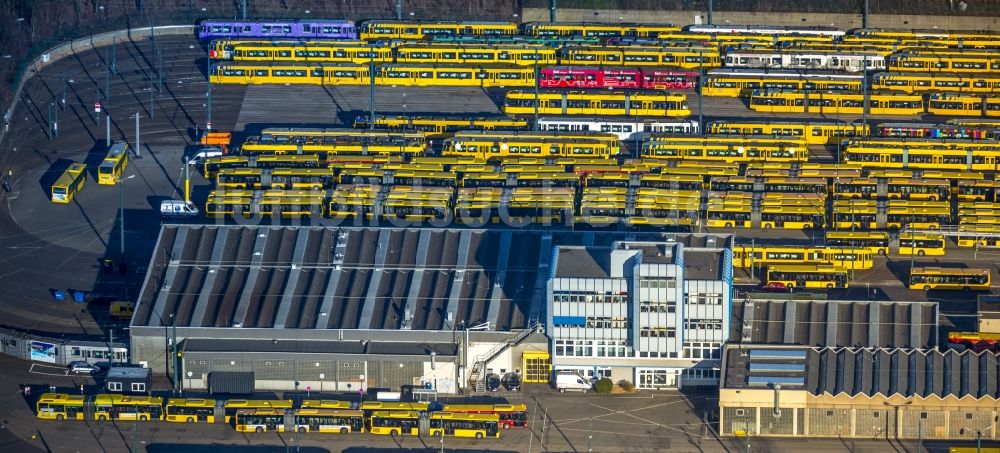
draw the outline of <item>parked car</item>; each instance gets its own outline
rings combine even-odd
[[[167,218],[184,218],[197,217],[199,213],[199,210],[195,204],[191,202],[186,202],[182,200],[162,200],[160,207],[160,212],[162,217]]]
[[[223,152],[221,148],[203,148],[189,155],[183,157],[183,161],[188,164],[198,166],[202,165],[206,158],[222,156]]]
[[[85,361],[74,361],[68,364],[68,368],[69,372],[76,374],[94,374],[98,372],[99,368],[96,366]]]

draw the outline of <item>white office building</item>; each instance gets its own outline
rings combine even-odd
[[[547,332],[552,341],[552,362],[555,370],[574,369],[586,376],[609,377],[614,381],[629,380],[642,390],[718,384],[721,348],[727,337],[731,305],[732,269],[732,237],[727,235],[679,235],[672,239],[661,242],[618,241],[610,247],[561,246],[554,249],[547,289]]]

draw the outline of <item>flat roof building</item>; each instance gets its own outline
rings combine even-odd
[[[640,389],[657,389],[701,385],[715,385],[718,379],[720,346],[727,339],[732,285],[732,237],[727,235],[686,235],[659,241],[621,240],[605,246],[560,246],[554,249],[548,284],[546,331],[552,341],[552,359],[555,370],[574,370],[584,375],[631,381]]]

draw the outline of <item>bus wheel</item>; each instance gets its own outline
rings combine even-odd
[[[264,431],[263,427],[258,426],[258,427],[255,428],[255,432],[258,433],[263,433]]]
[[[967,292],[970,291],[970,287],[966,286],[963,286],[962,288],[962,292],[963,291]]]
[[[306,433],[307,431],[306,427],[299,427],[298,430],[299,433]]]
[[[443,437],[443,431],[441,430],[437,430],[433,435],[433,437]]]
[[[507,424],[501,424],[502,428],[506,430],[511,428],[511,425]]]
[[[399,436],[399,431],[395,429],[394,429],[390,431],[390,436],[396,437],[394,436]]]
[[[924,291],[928,291],[932,288],[928,285],[925,285],[923,288]]]
[[[98,418],[99,421],[105,421],[107,420],[107,416],[102,414],[103,415],[99,415]]]
[[[790,291],[794,289],[795,285],[793,283],[790,283],[785,285],[785,287]]]
[[[479,439],[480,439],[484,437],[483,433],[479,432],[478,431],[475,435],[476,438]]]
[[[826,287],[827,289],[831,289],[835,286],[832,284],[828,283],[827,285],[826,283]]]
[[[733,223],[729,222],[726,222],[725,224],[725,228],[733,228]]]
[[[55,419],[61,421],[64,420],[64,416],[62,414],[58,414]]]
[[[147,416],[143,415],[140,415],[139,418],[140,421],[147,421]]]
[[[887,253],[885,249],[879,249],[878,252],[879,255],[885,256]]]
[[[917,255],[920,256],[925,256],[925,251],[923,250],[918,250]]]
[[[343,426],[340,430],[341,435],[342,434],[346,434],[349,433],[349,432],[348,428],[344,427]]]
[[[194,423],[194,419],[192,417],[188,417],[186,420],[186,423]]]

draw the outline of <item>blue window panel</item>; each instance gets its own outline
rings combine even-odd
[[[586,322],[586,318],[581,316],[553,316],[553,324],[556,326],[576,326],[581,327],[585,326]]]

